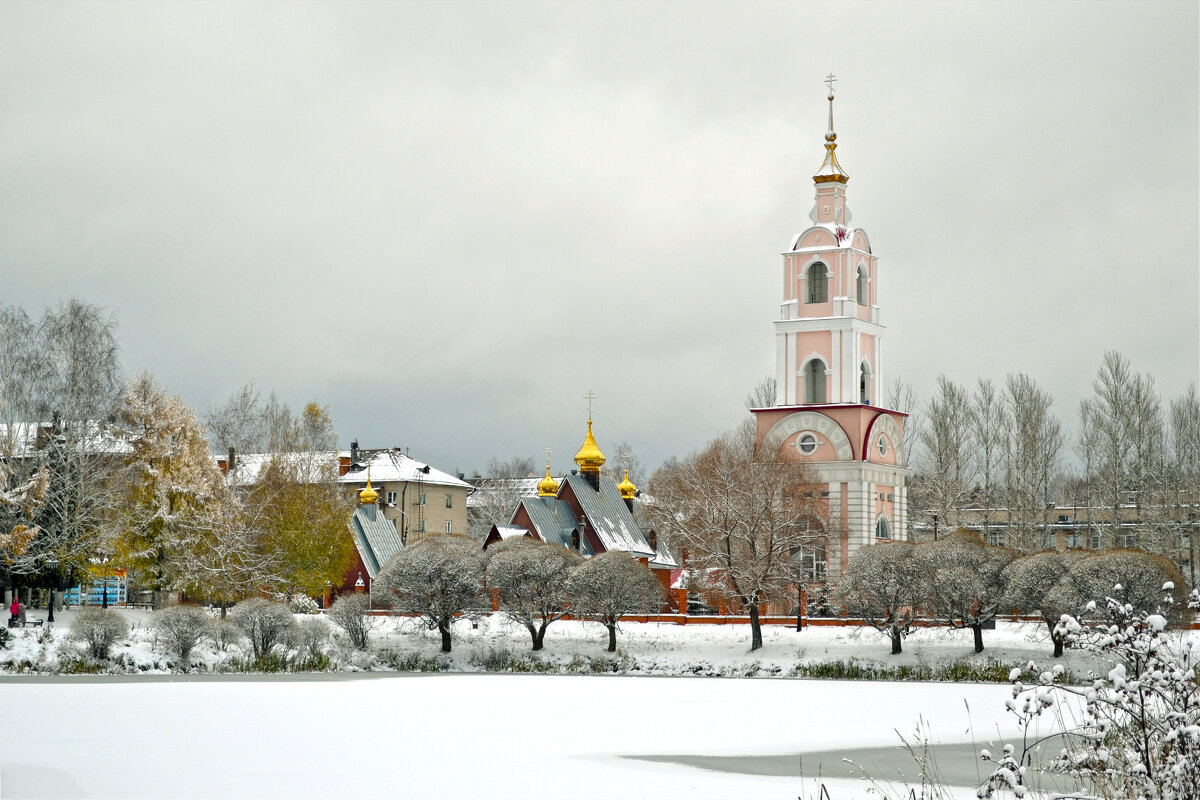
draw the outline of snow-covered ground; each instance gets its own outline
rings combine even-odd
[[[8,679],[3,687],[6,724],[0,727],[0,790],[3,797],[181,798],[185,797],[648,798],[812,797],[816,791],[815,772],[810,778],[737,775],[624,757],[657,754],[733,755],[812,752],[847,746],[895,744],[895,730],[911,731],[922,718],[938,742],[989,738],[997,728],[1012,730],[1002,711],[1008,688],[1001,685],[742,679],[649,678],[605,676],[477,675],[391,675],[300,680],[287,676],[234,680],[214,675],[165,680],[96,678]],[[866,796],[866,783],[845,779],[851,768],[823,768],[835,800]]]
[[[1003,684],[790,680],[779,677],[697,679],[692,674],[784,676],[798,664],[853,659],[860,663],[930,665],[977,659],[1051,663],[1044,626],[1007,624],[985,634],[986,653],[973,655],[969,632],[925,629],[907,639],[903,656],[890,656],[887,639],[873,630],[847,627],[765,628],[765,647],[751,654],[748,626],[631,624],[623,626],[616,658],[605,653],[606,633],[600,626],[563,621],[551,625],[540,661],[583,673],[595,662],[627,674],[583,675],[482,674],[484,662],[502,652],[529,664],[529,634],[498,617],[457,625],[451,658],[438,655],[438,638],[407,620],[384,618],[371,634],[374,656],[365,659],[334,643],[329,652],[344,666],[360,672],[259,676],[221,673],[241,651],[203,646],[193,664],[206,674],[170,675],[170,660],[156,647],[147,612],[121,610],[134,627],[129,641],[113,649],[123,676],[49,676],[55,663],[78,647],[64,640],[73,612],[62,612],[52,633],[22,629],[1,653],[4,725],[0,727],[0,798],[17,797],[576,797],[815,797],[818,774],[829,782],[832,799],[866,798],[868,787],[839,756],[855,749],[894,746],[923,721],[933,743],[969,743],[955,758],[1015,735],[1014,719],[1003,710],[1011,689]],[[804,755],[803,766],[782,777],[700,769],[721,764],[704,756]],[[456,674],[400,674],[384,671],[387,652],[414,657]],[[1078,652],[1064,659],[1078,675],[1093,667]],[[906,757],[894,759],[888,773],[899,764],[910,777],[916,772]],[[962,786],[954,795],[970,798],[973,790]],[[1184,634],[1195,645],[1200,633]]]
[[[970,631],[935,628],[916,629],[904,642],[904,654],[891,656],[888,639],[873,629],[849,626],[810,626],[800,633],[787,626],[764,626],[764,648],[749,651],[749,625],[624,623],[618,635],[618,654],[607,654],[607,632],[597,624],[562,620],[549,626],[542,653],[531,654],[529,633],[497,614],[480,620],[475,627],[468,621],[457,622],[450,657],[440,655],[440,638],[411,619],[380,617],[370,635],[374,652],[441,662],[442,668],[456,672],[485,671],[484,662],[498,654],[528,661],[554,662],[564,671],[612,670],[653,675],[788,675],[797,665],[853,660],[859,664],[888,667],[997,662],[1050,664],[1052,650],[1045,625],[1000,621],[996,630],[984,632],[985,652],[974,654]],[[74,611],[58,612],[52,636],[36,628],[15,631],[7,648],[0,650],[0,672],[52,672],[63,654],[78,652],[78,645],[65,642]],[[132,627],[130,639],[112,649],[118,672],[169,673],[174,663],[155,642],[148,611],[120,609]],[[232,661],[245,655],[236,645],[223,652],[206,642],[193,655],[193,667],[202,671],[229,670]],[[377,659],[365,659],[334,643],[329,652],[345,669],[388,668]],[[1100,666],[1080,652],[1068,651],[1061,663],[1080,677]],[[1200,650],[1200,630],[1179,634]]]

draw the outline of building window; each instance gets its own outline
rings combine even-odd
[[[397,499],[397,492],[393,491],[386,492],[385,500],[388,505],[395,506]]]
[[[446,521],[444,527],[446,534],[452,533],[452,521]]]
[[[877,521],[875,531],[875,537],[878,539],[890,539],[891,537],[890,525],[887,517],[881,515]]]
[[[803,371],[805,392],[805,403],[826,403],[826,371],[824,363],[814,357],[805,366]]]
[[[445,508],[452,508],[452,496],[448,494],[445,497]]]
[[[868,305],[868,281],[866,267],[861,265],[858,270],[857,281],[857,303],[862,306]]]
[[[816,451],[818,444],[817,440],[814,434],[810,433],[804,433],[797,439],[797,447],[802,454],[806,455],[810,455]]]
[[[886,456],[888,449],[888,445],[887,441],[886,436],[880,435],[877,442],[877,446],[880,456]]]
[[[823,303],[828,301],[828,287],[827,268],[823,263],[817,262],[810,266],[806,272],[806,303]]]
[[[580,533],[578,529],[573,529],[571,533],[571,549],[576,551],[580,551]]]
[[[426,520],[422,519],[418,521],[418,532],[422,532],[422,533],[426,531]]]
[[[419,505],[426,506],[427,498],[426,493],[419,493]]]
[[[793,557],[793,564],[798,566],[801,579],[807,581],[824,581],[827,577],[827,559],[825,547],[821,545],[802,547],[798,554]]]
[[[871,373],[869,365],[864,361],[860,366],[860,404],[870,404],[870,389]]]
[[[1068,532],[1066,535],[1066,547],[1070,549],[1081,548],[1084,546],[1084,537],[1082,534],[1075,532]]]
[[[1003,545],[1003,537],[1000,531],[995,528],[989,528],[987,536],[988,544],[999,547]]]

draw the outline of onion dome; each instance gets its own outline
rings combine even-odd
[[[637,490],[636,486],[629,480],[628,469],[624,469],[624,479],[616,486],[623,500],[632,500],[636,496]]]
[[[367,485],[359,494],[359,500],[362,505],[372,505],[377,503],[379,495],[372,487],[368,476]]]
[[[606,458],[595,442],[592,431],[592,422],[589,418],[587,435],[583,444],[575,456],[574,461],[579,467],[581,472],[586,472],[598,473]]]
[[[550,466],[547,464],[546,475],[537,485],[538,497],[552,497],[557,496],[559,485],[551,476],[550,471]]]
[[[835,153],[837,136],[834,130],[833,113],[833,106],[834,96],[831,85],[828,97],[829,109],[828,128],[825,137],[825,146],[827,153],[824,161],[814,178],[814,182],[819,183],[837,182],[845,185],[848,181],[848,176],[839,164]]]

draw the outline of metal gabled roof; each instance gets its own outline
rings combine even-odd
[[[606,551],[619,550],[629,552],[639,557],[655,557],[655,553],[646,540],[632,513],[620,494],[615,481],[607,476],[598,476],[599,491],[593,488],[586,478],[577,474],[571,474],[564,477],[564,483],[570,487],[588,520],[590,529],[601,541]]]
[[[404,547],[394,524],[389,520],[374,506],[360,506],[355,510],[350,523],[356,546],[372,580],[374,580],[382,567]]]
[[[582,529],[572,509],[565,501],[549,496],[522,498],[520,504],[526,511],[539,537],[544,541],[571,549],[572,532]],[[593,556],[594,552],[586,537],[580,535],[580,552],[586,556]]]

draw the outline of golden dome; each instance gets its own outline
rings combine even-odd
[[[377,503],[379,495],[372,487],[368,476],[367,485],[359,494],[359,500],[362,505],[372,505]]]
[[[593,436],[591,419],[588,419],[588,431],[584,442],[574,459],[582,472],[598,472],[601,466],[605,463],[606,459],[604,455],[598,447]]]
[[[629,480],[628,469],[624,470],[624,479],[616,486],[619,492],[621,497],[626,500],[632,500],[636,496],[637,490],[636,486]]]
[[[550,471],[550,466],[547,464],[546,472],[546,476],[537,484],[538,496],[543,497],[548,496],[552,497],[557,496],[559,485],[551,476]]]

